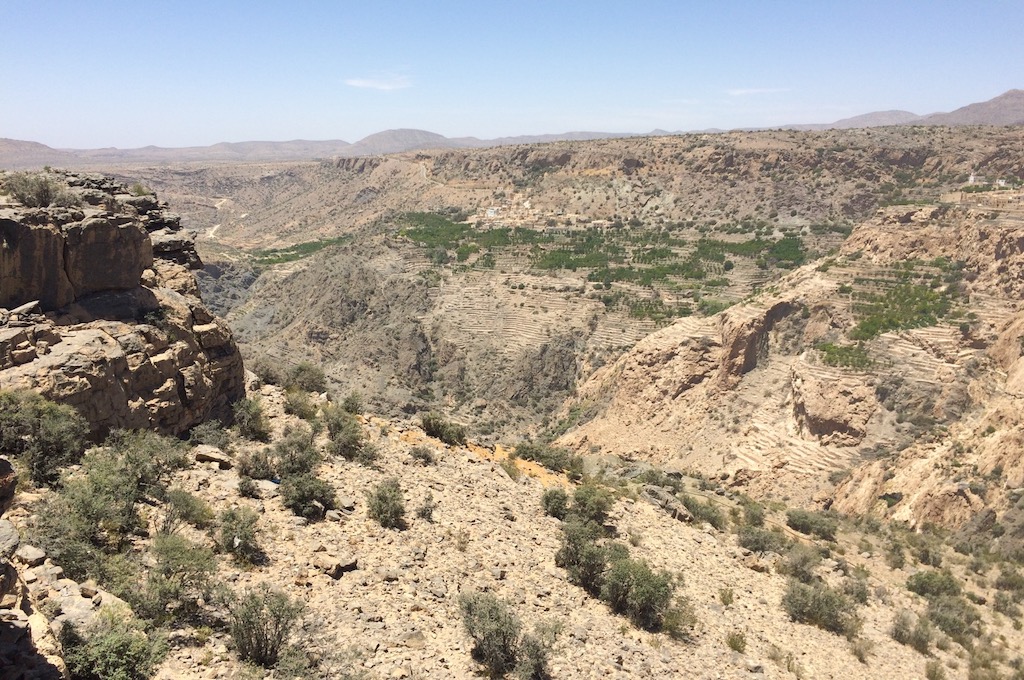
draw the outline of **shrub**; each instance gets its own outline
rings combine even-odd
[[[173,533],[183,522],[201,529],[209,526],[214,518],[213,510],[205,501],[180,488],[174,488],[167,491],[166,496],[167,503],[163,527],[164,533]]]
[[[247,452],[241,455],[238,460],[238,471],[241,476],[256,479],[270,480],[276,478],[276,474],[273,463],[266,449],[261,449],[253,451]]]
[[[556,472],[564,472],[572,479],[581,479],[583,475],[583,459],[563,448],[539,444],[528,441],[523,441],[515,447],[515,455],[520,458],[536,462],[549,469]]]
[[[428,492],[427,496],[421,506],[416,510],[417,517],[428,522],[433,522],[433,512],[437,505],[437,504],[433,499],[432,493]]]
[[[851,652],[861,663],[866,664],[868,663],[868,658],[873,652],[874,646],[872,641],[862,638],[858,638],[850,641],[850,646]]]
[[[366,444],[362,428],[353,415],[337,405],[331,405],[324,409],[324,419],[330,441],[328,448],[330,454],[340,456],[347,460],[355,460]]]
[[[823,514],[799,509],[787,510],[787,525],[797,531],[831,541],[835,539],[835,533],[838,527],[835,520]]]
[[[519,639],[522,626],[519,620],[501,600],[489,593],[463,593],[459,599],[459,605],[466,631],[474,641],[473,658],[484,665],[493,677],[501,677],[515,667],[519,652]]]
[[[556,487],[545,490],[542,495],[541,502],[545,514],[560,520],[564,520],[568,512],[569,502],[569,497],[566,491],[560,487]]]
[[[72,677],[78,680],[145,680],[153,676],[167,652],[166,643],[159,637],[148,637],[141,625],[123,612],[105,609],[95,624],[80,631],[74,625],[67,623],[62,627],[60,637],[64,660]]]
[[[272,667],[277,661],[304,606],[299,600],[293,600],[284,593],[265,588],[247,593],[231,605],[229,614],[231,634],[240,657],[244,660],[266,668]]]
[[[925,671],[926,680],[946,680],[946,673],[940,661],[934,660],[930,660],[926,662]]]
[[[312,392],[321,393],[326,391],[327,386],[324,371],[319,367],[308,361],[303,361],[298,364],[289,372],[286,385],[290,388],[296,388],[305,392]]]
[[[189,432],[189,442],[193,445],[203,444],[215,447],[225,451],[229,449],[230,445],[230,437],[219,420],[209,420],[194,426]]]
[[[821,555],[815,548],[801,544],[794,544],[786,555],[786,560],[780,570],[803,583],[812,583],[815,579],[814,570],[822,560]]]
[[[374,490],[368,492],[368,516],[378,522],[382,527],[399,529],[403,527],[405,510],[403,495],[399,481],[395,478],[389,478],[377,485]]]
[[[37,393],[26,390],[0,391],[0,454],[19,459],[26,468],[31,479],[37,485],[52,485],[59,477],[61,468],[78,462],[85,448],[88,424],[72,407],[51,402]]]
[[[607,513],[611,508],[614,502],[612,495],[606,490],[592,483],[586,483],[575,488],[571,512],[587,521],[593,522],[599,526],[604,524],[607,519]]]
[[[738,532],[738,541],[740,546],[754,552],[762,553],[773,552],[781,554],[790,547],[791,541],[779,531],[768,530],[744,525]]]
[[[234,420],[240,435],[248,439],[259,441],[268,441],[270,437],[270,427],[262,408],[261,400],[257,397],[252,398],[244,398],[236,402],[233,407]]]
[[[355,415],[362,413],[364,407],[361,395],[356,391],[352,391],[342,400],[341,407],[347,412]]]
[[[904,645],[909,645],[913,629],[914,617],[912,613],[906,610],[901,610],[895,617],[890,631],[890,635],[894,641]]]
[[[709,501],[703,503],[695,497],[684,494],[680,497],[684,505],[697,521],[704,522],[721,531],[727,527],[727,522],[725,514],[716,506]]]
[[[128,592],[129,600],[137,614],[161,624],[171,621],[179,621],[196,613],[198,598],[206,598],[210,591],[211,578],[216,570],[215,559],[211,551],[178,535],[159,533],[155,536],[151,550],[154,564],[142,589],[133,589]]]
[[[909,590],[925,597],[932,597],[942,595],[949,595],[956,596],[961,594],[961,586],[958,580],[949,571],[934,571],[930,570],[916,573],[908,578],[906,585]]]
[[[725,587],[719,589],[719,599],[721,603],[725,606],[730,606],[734,603],[735,596],[734,592],[732,588]]]
[[[260,495],[258,487],[253,479],[247,476],[240,476],[238,484],[238,491],[240,496],[250,498],[259,498]]]
[[[421,423],[424,431],[427,435],[438,439],[450,445],[465,445],[466,441],[466,431],[464,427],[450,422],[445,419],[439,414],[431,412],[421,415]]]
[[[435,463],[435,458],[431,448],[424,446],[416,446],[411,449],[410,454],[413,459],[425,465],[431,465]]]
[[[280,492],[283,504],[296,514],[311,520],[317,520],[322,518],[325,510],[332,509],[336,506],[336,498],[334,489],[330,484],[308,473],[287,476],[280,485]]]
[[[248,508],[229,508],[222,512],[220,518],[220,544],[222,549],[231,554],[240,561],[246,563],[254,563],[263,557],[258,542],[258,531],[257,524],[260,516],[254,511]]]
[[[831,632],[852,638],[856,633],[860,625],[853,603],[838,591],[822,584],[810,586],[791,578],[782,602],[784,609],[793,621],[810,624]]]
[[[274,445],[275,468],[279,476],[283,478],[295,475],[305,475],[311,472],[320,462],[321,458],[313,443],[313,434],[310,428],[303,426],[298,428],[287,428],[282,437]]]
[[[738,653],[743,654],[746,648],[746,641],[744,633],[737,631],[733,631],[727,634],[726,639],[727,646],[734,651]]]
[[[290,388],[286,390],[284,408],[285,412],[296,416],[303,420],[312,420],[316,415],[317,411],[317,407],[310,398],[307,392],[294,388]]]
[[[622,559],[612,564],[604,580],[602,591],[603,598],[616,613],[625,614],[638,627],[655,632],[661,629],[665,612],[670,607],[674,586],[672,576],[666,572],[654,573],[646,562],[642,560]]]
[[[748,500],[743,503],[743,514],[745,524],[751,527],[762,527],[764,523],[765,512],[764,508],[761,504],[751,500]]]
[[[978,637],[981,633],[981,617],[976,607],[962,597],[950,595],[941,595],[930,598],[927,611],[927,616],[935,626],[961,644],[967,646],[971,637]]]
[[[78,198],[68,192],[62,184],[41,174],[23,173],[10,173],[4,181],[4,190],[26,207],[35,208],[44,208],[53,205],[64,207],[69,207],[78,203]]]
[[[595,542],[602,532],[601,528],[593,522],[585,520],[575,515],[569,515],[563,525],[562,532],[561,545],[555,556],[556,566],[566,569],[570,581],[595,596],[601,593],[603,582],[603,575],[607,567],[607,555],[604,549]]]

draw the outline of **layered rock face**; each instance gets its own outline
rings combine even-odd
[[[113,428],[147,428],[176,435],[211,417],[227,418],[231,402],[244,394],[242,360],[228,328],[202,305],[191,269],[201,265],[194,248],[193,237],[154,195],[132,196],[123,185],[104,178],[69,175],[61,178],[81,207],[27,209],[10,200],[0,206],[0,308],[0,351],[0,388],[32,388],[50,399],[75,406],[100,435]]]

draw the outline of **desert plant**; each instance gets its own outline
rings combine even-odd
[[[791,544],[790,540],[779,531],[775,531],[749,526],[743,526],[738,533],[738,541],[740,546],[753,552],[764,553],[773,552],[781,554],[788,550]]]
[[[206,502],[192,494],[180,488],[172,488],[167,491],[165,513],[162,529],[164,533],[173,533],[180,527],[183,522],[201,529],[209,526],[214,518],[213,510]]]
[[[233,409],[234,422],[241,436],[256,441],[268,441],[270,437],[270,427],[262,408],[262,403],[258,397],[240,399],[234,404]]]
[[[850,641],[850,646],[851,652],[861,663],[866,664],[868,663],[868,658],[873,652],[874,645],[872,641],[864,638],[856,638]]]
[[[564,520],[568,512],[569,504],[569,497],[566,491],[560,487],[554,487],[544,491],[541,498],[541,504],[546,515],[554,517],[560,520]]]
[[[730,606],[734,603],[735,595],[733,589],[725,587],[727,588],[719,588],[719,599],[721,603],[725,606]]]
[[[436,413],[430,412],[421,415],[421,423],[424,431],[427,435],[438,439],[450,445],[465,445],[466,441],[466,431],[463,426],[449,422],[442,416]]]
[[[515,449],[515,455],[520,458],[536,462],[555,472],[564,472],[572,479],[581,479],[583,475],[583,459],[579,456],[573,454],[564,448],[540,444],[527,440],[517,445]]]
[[[787,553],[785,562],[780,566],[780,570],[803,583],[812,583],[816,578],[813,570],[820,564],[822,559],[821,554],[813,547],[797,543],[793,545]]]
[[[852,638],[859,628],[860,622],[853,603],[841,593],[825,585],[821,584],[810,586],[791,578],[783,600],[783,606],[792,621],[811,624],[828,631]]]
[[[602,596],[615,613],[625,614],[636,627],[655,632],[661,629],[665,613],[670,606],[675,585],[672,576],[664,571],[657,573],[653,572],[644,560],[621,559],[612,563],[604,580]]]
[[[433,452],[429,447],[423,446],[416,446],[411,449],[410,454],[413,459],[425,465],[433,465],[435,462],[435,458]]]
[[[193,427],[189,432],[189,441],[192,445],[203,444],[213,446],[225,451],[229,449],[230,445],[230,437],[219,420],[208,420]]]
[[[289,597],[284,593],[264,587],[244,594],[231,605],[229,614],[230,631],[239,655],[242,659],[268,669],[276,663],[303,608],[302,603]]]
[[[85,449],[88,424],[72,407],[52,402],[29,390],[10,391],[4,390],[0,392],[0,454],[17,459],[25,466],[32,481],[38,485],[50,485],[57,481],[62,468],[77,462]]]
[[[970,642],[970,638],[977,637],[981,634],[981,616],[976,607],[962,597],[951,595],[939,595],[930,598],[927,611],[927,616],[935,626],[962,645],[967,646]]]
[[[196,613],[198,598],[206,598],[210,592],[211,578],[216,569],[215,557],[211,551],[178,535],[158,533],[154,538],[150,551],[154,562],[141,589],[133,589],[128,592],[128,598],[135,612],[141,616],[161,624],[171,621],[179,621]]]
[[[336,502],[336,496],[333,487],[327,482],[316,477],[311,472],[287,476],[280,485],[280,492],[283,504],[296,514],[311,520],[321,520],[326,510],[334,509]]]
[[[836,520],[822,513],[813,512],[799,509],[787,510],[787,525],[799,532],[831,541],[835,539],[835,533],[838,527]]]
[[[356,391],[351,391],[342,401],[341,406],[345,411],[354,415],[362,413],[364,406],[361,395]]]
[[[238,471],[241,476],[253,479],[271,480],[276,478],[277,474],[270,456],[266,449],[258,449],[241,454],[238,460]]]
[[[463,593],[459,599],[459,605],[466,631],[474,642],[473,657],[487,668],[492,677],[501,677],[514,668],[519,655],[520,635],[522,625],[518,618],[509,609],[506,604],[490,593]]]
[[[945,595],[958,596],[961,592],[961,586],[958,580],[949,572],[945,570],[939,571],[930,570],[919,572],[910,576],[907,580],[906,587],[911,591],[926,597]]]
[[[260,517],[256,512],[248,508],[228,508],[222,512],[219,519],[220,523],[220,545],[223,550],[231,554],[240,561],[246,563],[254,563],[262,559],[262,551],[259,546],[257,524]]]
[[[603,576],[607,566],[608,558],[605,550],[595,542],[602,533],[601,528],[593,522],[587,521],[575,515],[569,515],[562,526],[561,545],[555,556],[556,566],[566,569],[570,581],[596,596],[600,594],[603,583]]]
[[[332,404],[324,409],[324,419],[330,442],[328,449],[329,453],[339,456],[347,460],[356,460],[362,450],[367,444],[362,428],[354,416],[339,406]]]
[[[946,680],[946,673],[940,661],[934,660],[930,660],[926,662],[925,671],[925,676],[926,680]]]
[[[259,488],[253,478],[246,476],[240,476],[238,483],[238,491],[240,496],[248,498],[260,498]]]
[[[285,430],[281,439],[277,440],[273,447],[275,463],[274,467],[278,475],[283,478],[296,475],[307,475],[320,463],[321,457],[313,442],[313,434],[310,428],[304,425],[300,427],[290,427]]]
[[[403,495],[399,481],[395,478],[390,478],[383,481],[368,493],[368,516],[376,521],[384,528],[402,528],[404,524],[404,516],[405,512]]]
[[[416,510],[417,517],[428,522],[433,522],[433,512],[437,505],[433,498],[432,494],[429,491],[422,505]]]
[[[585,483],[575,488],[571,512],[586,521],[592,522],[600,526],[607,521],[607,513],[611,508],[614,502],[612,495],[606,490],[593,483]]]
[[[326,390],[326,377],[323,370],[311,362],[307,361],[303,361],[296,365],[288,374],[286,385],[287,387],[296,388],[305,392],[312,392],[321,393]]]
[[[62,184],[42,174],[23,173],[10,173],[5,179],[3,185],[4,190],[11,195],[23,205],[32,208],[45,208],[57,203],[66,206],[74,204],[74,196],[61,194],[68,194]]]
[[[743,654],[746,648],[746,641],[744,633],[740,631],[730,631],[726,637],[726,643],[729,648],[738,653]]]
[[[706,522],[716,529],[721,531],[726,529],[727,525],[727,520],[725,515],[719,508],[709,501],[702,502],[698,498],[686,494],[682,494],[681,499],[684,505],[697,522]]]
[[[310,398],[309,393],[293,387],[286,389],[284,409],[286,413],[295,415],[301,419],[309,421],[315,417],[317,412],[317,407]]]
[[[72,677],[78,680],[145,680],[153,676],[167,652],[167,646],[159,635],[148,636],[140,623],[115,608],[107,608],[93,625],[80,629],[68,622],[61,628],[60,639],[64,660]]]

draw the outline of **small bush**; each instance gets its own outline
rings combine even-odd
[[[247,476],[240,476],[238,484],[238,491],[240,496],[248,498],[259,498],[260,495],[258,486],[252,478]]]
[[[303,420],[309,421],[315,417],[317,412],[317,407],[313,402],[307,392],[294,388],[290,388],[286,391],[284,408],[285,412],[296,416]]]
[[[906,585],[909,590],[925,597],[931,597],[943,595],[958,596],[961,592],[961,586],[958,580],[948,571],[929,571],[917,572],[908,578]]]
[[[216,447],[226,452],[230,447],[230,437],[219,420],[209,420],[194,426],[189,432],[189,444],[196,445],[202,444]]]
[[[473,641],[473,658],[484,665],[493,677],[501,677],[515,667],[519,643],[519,634],[522,628],[519,618],[515,616],[501,600],[489,593],[464,593],[459,598],[459,609],[462,613],[462,622]]]
[[[930,598],[927,613],[928,617],[934,625],[962,645],[969,645],[970,638],[977,637],[981,634],[981,617],[976,607],[962,597],[950,595],[941,595]]]
[[[604,524],[607,519],[607,513],[612,507],[614,499],[608,491],[592,483],[586,483],[577,487],[574,492],[571,512],[587,521],[593,522],[599,526]]]
[[[865,578],[849,578],[844,581],[842,591],[857,604],[867,604],[869,597],[869,588]]]
[[[727,525],[727,520],[725,514],[715,505],[711,501],[703,502],[695,497],[684,494],[680,497],[684,505],[698,522],[706,522],[716,529],[722,531],[726,529]]]
[[[577,480],[583,477],[583,459],[579,456],[573,454],[564,448],[524,441],[517,445],[515,449],[515,455],[520,458],[536,462],[549,469],[556,472],[564,472],[569,478]]]
[[[399,481],[395,478],[389,478],[377,485],[374,490],[368,492],[368,516],[379,523],[383,528],[403,528],[405,511],[403,495]]]
[[[62,468],[78,462],[85,448],[89,425],[72,407],[52,402],[33,392],[26,390],[13,391],[0,391],[0,454],[21,460],[34,484],[50,486],[58,480]]]
[[[804,510],[795,509],[787,511],[787,525],[795,530],[808,535],[816,536],[824,540],[833,541],[838,527],[836,520],[823,514]]]
[[[314,445],[312,430],[305,426],[297,428],[288,428],[274,446],[275,470],[281,478],[297,475],[307,475],[320,463],[321,457]]]
[[[946,673],[940,661],[934,660],[930,660],[926,662],[925,671],[926,680],[946,680]]]
[[[605,549],[595,543],[602,532],[601,528],[593,522],[585,520],[575,515],[569,515],[562,526],[562,534],[561,545],[555,556],[556,566],[566,569],[571,582],[578,585],[591,594],[597,596],[601,593],[604,573],[607,568],[608,557]]]
[[[421,423],[424,431],[427,435],[438,439],[450,445],[465,445],[466,441],[466,431],[464,427],[450,422],[445,419],[440,415],[432,412],[421,415]]]
[[[719,591],[719,599],[721,603],[725,606],[730,606],[734,603],[735,596],[734,592],[732,588],[721,588]]]
[[[822,559],[821,554],[813,547],[797,543],[793,545],[787,553],[785,562],[781,566],[780,570],[803,583],[812,583],[816,578],[813,570],[820,564]]]
[[[303,608],[301,601],[292,599],[282,592],[265,588],[247,593],[230,606],[230,631],[240,658],[269,669],[276,663]]]
[[[240,561],[246,563],[254,563],[262,559],[262,551],[259,546],[257,524],[260,516],[254,511],[247,508],[229,508],[221,513],[220,520],[220,544],[223,550],[231,554]]]
[[[342,401],[341,406],[345,411],[354,415],[363,413],[364,406],[362,398],[358,391],[351,391]]]
[[[131,589],[128,593],[128,598],[136,613],[159,624],[182,620],[195,615],[198,610],[198,600],[209,596],[212,577],[216,570],[215,558],[211,551],[178,535],[158,533],[155,537],[150,551],[154,562],[142,589]]]
[[[435,462],[435,458],[433,452],[429,447],[423,446],[416,446],[411,449],[410,454],[413,459],[425,465],[433,465]]]
[[[738,541],[740,546],[753,552],[764,553],[772,552],[782,554],[789,549],[791,542],[786,536],[779,531],[773,531],[744,525],[738,532]]]
[[[910,612],[906,610],[901,610],[895,617],[890,631],[890,635],[894,641],[904,645],[909,645],[913,629],[914,619],[914,615]]]
[[[860,625],[853,603],[841,593],[825,585],[807,585],[792,578],[783,599],[783,607],[793,621],[810,624],[831,632],[852,638],[856,633]]]
[[[295,388],[307,392],[323,393],[327,388],[325,372],[319,367],[308,361],[303,361],[296,365],[289,373],[287,379],[286,386],[290,388]]]
[[[868,658],[873,652],[874,646],[872,641],[862,638],[858,638],[850,641],[850,646],[851,652],[861,663],[866,664],[868,663]]]
[[[234,420],[240,435],[251,440],[264,442],[270,440],[270,427],[262,408],[261,400],[257,397],[252,398],[244,398],[236,402],[233,407]]]
[[[336,505],[336,496],[333,487],[325,481],[320,479],[309,473],[304,473],[286,477],[279,486],[283,504],[296,514],[310,520],[317,520],[322,519],[325,510],[333,509]]]
[[[433,522],[433,512],[437,505],[433,498],[432,494],[428,492],[427,496],[421,506],[416,510],[417,517],[428,522]]]
[[[747,526],[754,527],[762,527],[764,524],[765,512],[764,508],[761,504],[751,500],[747,500],[743,505],[743,509],[744,521]]]
[[[153,676],[167,652],[167,646],[161,637],[148,637],[140,623],[128,617],[125,612],[106,610],[94,625],[80,631],[71,624],[66,624],[61,628],[60,642],[63,649],[63,657],[72,677],[78,680],[145,680]]]
[[[655,632],[661,629],[665,613],[670,606],[674,589],[673,577],[665,571],[654,573],[644,560],[621,559],[613,563],[605,577],[602,592],[603,599],[608,603],[614,612],[624,614],[638,627]]]
[[[5,178],[3,186],[4,190],[26,207],[35,208],[44,208],[52,205],[62,207],[70,207],[79,203],[78,198],[69,192],[63,184],[42,174],[20,173],[11,173]]]
[[[212,508],[203,500],[180,488],[172,488],[167,491],[166,497],[167,503],[163,529],[165,533],[173,533],[183,522],[201,529],[207,528],[212,522],[215,517]]]
[[[337,405],[331,405],[324,409],[324,418],[330,442],[328,449],[329,453],[351,461],[356,459],[367,444],[365,438],[362,427],[352,414]]]
[[[270,456],[266,449],[261,449],[244,453],[238,458],[238,471],[241,476],[253,479],[269,480],[277,478],[277,474]]]
[[[568,512],[569,504],[569,497],[566,491],[558,486],[544,491],[541,498],[541,503],[545,514],[560,520],[564,520]]]
[[[727,646],[734,651],[741,654],[745,653],[746,645],[746,641],[744,633],[739,631],[733,631],[727,634],[726,639]]]

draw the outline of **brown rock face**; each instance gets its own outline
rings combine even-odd
[[[868,423],[878,406],[873,389],[855,379],[827,380],[811,375],[802,375],[794,370],[791,384],[793,393],[793,406],[795,419],[805,431],[823,442],[844,446],[852,446],[860,443],[866,435]]]
[[[189,235],[153,196],[130,197],[121,186],[98,178],[70,176],[70,186],[85,186],[84,199],[103,206],[81,210],[5,210],[9,218],[0,219],[0,265],[0,306],[15,307],[14,312],[0,312],[0,389],[27,388],[76,408],[100,436],[113,428],[145,428],[176,435],[211,417],[228,418],[231,403],[244,394],[242,360],[229,328],[207,310],[198,296],[195,279],[188,268],[198,261]],[[175,234],[175,247],[160,249],[160,260],[154,263],[150,229]],[[46,315],[17,310],[18,306],[37,300]]]

